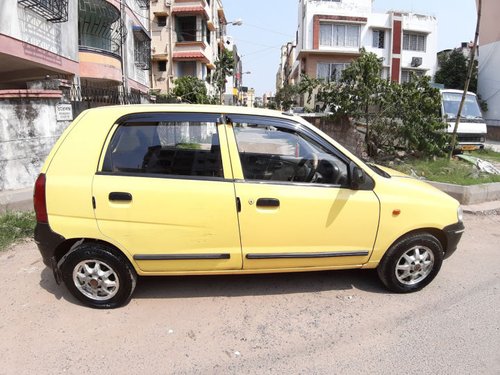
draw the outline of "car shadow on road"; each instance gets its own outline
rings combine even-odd
[[[151,299],[216,297],[220,296],[231,297],[263,295],[274,295],[331,291],[350,291],[357,289],[373,293],[389,293],[381,284],[374,270],[344,270],[340,271],[323,271],[291,273],[240,275],[179,276],[157,277],[140,277],[132,299]],[[40,285],[58,299],[62,298],[73,303],[80,304],[68,291],[64,285],[57,285],[49,269],[45,268],[42,272]]]

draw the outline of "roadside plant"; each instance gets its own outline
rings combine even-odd
[[[220,104],[223,104],[223,96],[225,91],[225,87],[227,82],[227,77],[233,75],[235,62],[232,51],[224,49],[220,54],[218,58],[215,62],[216,67],[213,76],[213,81],[217,89],[219,96],[219,100]]]
[[[393,157],[401,153],[430,157],[444,154],[448,138],[444,131],[445,125],[439,117],[440,103],[439,91],[431,86],[429,77],[419,77],[412,75],[411,82],[401,84],[381,78],[382,62],[375,54],[366,52],[362,47],[360,57],[352,62],[343,72],[339,82],[326,82],[316,79],[302,79],[301,93],[308,93],[310,97],[315,94],[316,102],[322,103],[323,109],[331,112],[334,117],[349,117],[354,125],[364,129],[366,149],[369,156],[376,159]]]
[[[173,90],[173,95],[178,101],[190,103],[195,104],[210,104],[212,100],[207,93],[207,89],[205,83],[201,80],[193,76],[186,76],[178,78],[174,81],[175,86]]]

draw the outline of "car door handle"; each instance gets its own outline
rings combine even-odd
[[[126,192],[110,192],[108,198],[111,201],[132,201],[132,196],[130,193]]]
[[[280,202],[278,199],[272,198],[259,198],[256,203],[257,207],[278,207],[280,206]]]

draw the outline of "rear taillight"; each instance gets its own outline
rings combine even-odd
[[[46,179],[45,174],[41,173],[38,177],[35,183],[34,194],[33,203],[34,201],[34,209],[36,214],[36,218],[38,222],[43,223],[48,223],[48,218],[46,204]]]

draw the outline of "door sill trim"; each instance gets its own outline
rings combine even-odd
[[[137,254],[133,256],[133,260],[146,260],[150,261],[161,260],[209,260],[230,259],[230,253],[220,253],[218,254]]]
[[[351,251],[349,252],[328,252],[294,253],[252,253],[246,254],[246,259],[251,259],[255,260],[264,259],[288,259],[315,258],[328,258],[343,257],[364,256],[368,256],[370,251]]]

